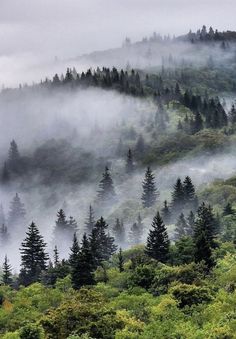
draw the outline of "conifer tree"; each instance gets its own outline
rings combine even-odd
[[[187,217],[187,222],[186,235],[192,237],[194,233],[195,221],[195,216],[193,212],[194,211],[190,211],[189,215]]]
[[[1,180],[2,184],[5,185],[9,183],[10,179],[10,173],[8,169],[7,163],[5,162],[3,166]]]
[[[194,240],[195,248],[194,254],[195,262],[201,262],[203,261],[208,268],[209,269],[214,265],[214,261],[212,257],[212,249],[209,243],[208,238],[205,231],[201,230],[195,230]]]
[[[19,196],[17,192],[16,194],[12,201],[10,205],[10,209],[8,219],[8,225],[11,230],[11,234],[12,232],[12,230],[21,230],[21,229],[23,226],[25,219],[25,214],[26,214],[25,210],[24,205],[21,201],[20,197]]]
[[[58,246],[55,246],[53,251],[54,253],[53,257],[54,261],[54,267],[58,266],[59,262],[59,253],[57,247]]]
[[[223,210],[223,214],[222,215],[224,216],[231,215],[235,213],[234,208],[233,210],[232,205],[229,201],[225,206]]]
[[[144,153],[146,148],[143,136],[141,135],[143,134],[140,134],[136,144],[135,149],[136,152],[139,156],[143,154]]]
[[[122,248],[120,248],[118,254],[118,265],[119,271],[120,273],[124,271],[124,256],[123,258]]]
[[[20,156],[17,144],[16,144],[15,140],[12,140],[10,144],[10,147],[8,155],[8,163],[13,170],[14,170],[14,167],[16,167],[20,158]]]
[[[76,233],[75,232],[73,236],[73,240],[72,247],[70,249],[71,252],[69,256],[69,262],[72,268],[74,267],[75,268],[77,262],[78,256],[80,249]]]
[[[95,267],[101,265],[102,261],[106,261],[110,259],[111,255],[114,254],[117,248],[115,244],[115,242],[114,238],[110,236],[107,232],[108,225],[107,224],[103,217],[101,217],[96,223],[94,227],[90,236],[90,244],[94,259],[94,263]]]
[[[152,224],[152,228],[149,232],[149,234],[147,240],[145,251],[148,256],[159,261],[163,263],[167,262],[169,254],[169,246],[170,244],[168,236],[167,230],[159,213],[158,211],[157,213],[153,220]]]
[[[63,209],[60,209],[57,213],[57,219],[55,223],[54,234],[54,243],[58,245],[57,246],[62,244],[65,240],[67,241],[71,241],[73,237],[74,232],[76,231],[77,225],[77,224],[74,218],[72,217],[69,218],[69,222],[66,218],[66,217],[65,213]]]
[[[155,178],[150,168],[151,167],[147,167],[144,180],[142,184],[143,189],[142,200],[143,206],[146,208],[150,207],[154,205],[157,199],[157,194],[158,196],[157,190],[155,184]]]
[[[85,226],[86,234],[91,234],[93,228],[95,224],[94,212],[92,207],[90,204],[89,209],[89,211],[87,219],[85,223]]]
[[[118,218],[117,217],[116,222],[113,228],[113,232],[116,242],[120,244],[124,243],[125,239],[125,230],[124,225],[122,220],[118,220],[120,219]]]
[[[112,178],[108,167],[106,166],[104,174],[103,172],[103,177],[101,181],[100,182],[99,187],[100,189],[98,193],[98,198],[102,201],[110,201],[115,198],[116,195],[115,192]]]
[[[21,254],[21,267],[20,280],[22,284],[27,285],[31,283],[39,280],[40,275],[42,271],[46,270],[46,267],[48,259],[48,255],[45,251],[46,244],[43,239],[43,238],[40,234],[38,229],[34,222],[32,222],[27,231],[25,240],[22,242],[20,250]]]
[[[0,204],[0,226],[3,225],[5,225],[6,221],[5,215],[4,211],[3,206],[4,205]]]
[[[82,240],[81,247],[81,248],[78,254],[75,266],[72,266],[72,274],[71,272],[72,285],[74,289],[79,289],[83,286],[89,285],[93,285],[95,283],[94,278],[94,264],[93,255],[91,250],[90,243],[85,233]]]
[[[1,247],[3,247],[3,248],[7,246],[9,242],[10,236],[8,232],[8,228],[3,224],[4,225],[0,226],[0,233]]]
[[[185,217],[183,213],[182,212],[177,220],[175,227],[175,240],[178,240],[187,235],[186,231],[187,227],[187,223]]]
[[[164,202],[164,206],[161,211],[161,216],[163,220],[163,221],[165,224],[169,224],[171,219],[171,213],[170,209],[166,200]]]
[[[198,200],[195,192],[195,188],[190,177],[188,176],[186,176],[183,183],[184,197],[187,209],[188,208],[196,209],[197,208]]]
[[[2,270],[2,280],[5,285],[11,285],[12,283],[12,268],[7,257],[7,255],[6,255],[3,263]]]
[[[134,171],[134,169],[133,157],[131,149],[129,149],[127,154],[126,167],[126,171],[129,175],[130,174]]]
[[[130,229],[129,236],[130,242],[132,245],[136,245],[141,243],[142,233],[142,229],[140,229],[140,227],[136,221],[135,224],[134,222]]]
[[[178,178],[175,185],[174,184],[174,189],[172,193],[172,204],[171,202],[173,212],[176,213],[181,212],[182,209],[184,205],[185,197],[184,189],[182,183],[181,179],[179,178]]]
[[[204,236],[209,244],[210,247],[213,248],[215,247],[215,239],[218,233],[218,229],[213,212],[212,213],[212,208],[209,204],[207,207],[203,201],[197,212],[197,218],[195,222],[194,237],[196,243],[198,237],[202,238],[201,237],[201,233],[204,233]]]

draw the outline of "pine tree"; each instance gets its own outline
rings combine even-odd
[[[155,185],[155,178],[150,168],[151,167],[147,167],[144,180],[142,184],[143,189],[142,200],[143,206],[146,208],[150,207],[154,205],[156,201],[158,193]]]
[[[11,285],[12,283],[12,268],[7,257],[7,256],[6,254],[2,268],[2,280],[5,285]]]
[[[45,251],[46,244],[43,239],[43,238],[40,234],[38,229],[34,222],[32,222],[27,231],[25,240],[22,242],[20,250],[21,254],[21,267],[20,280],[22,284],[27,285],[31,283],[39,280],[40,275],[42,271],[46,270],[46,266],[48,259],[48,255]]]
[[[54,258],[54,267],[58,266],[59,262],[59,253],[57,247],[58,246],[55,246],[53,251],[54,253],[53,260]]]
[[[69,228],[70,232],[74,232],[73,233],[78,230],[77,228],[78,226],[76,221],[71,215],[69,218],[68,225],[68,230]]]
[[[152,228],[149,232],[149,233],[145,250],[145,253],[152,258],[157,260],[163,263],[167,262],[169,254],[169,246],[170,244],[168,236],[167,230],[159,213],[158,211],[157,213],[153,220],[152,224]]]
[[[74,233],[72,247],[70,249],[71,252],[69,256],[69,262],[72,268],[74,267],[75,268],[77,262],[78,256],[80,249],[76,233]]]
[[[224,216],[231,215],[235,213],[234,208],[233,210],[232,205],[231,203],[227,203],[224,208],[223,210],[223,214],[222,215]]]
[[[74,289],[79,289],[83,286],[89,285],[93,285],[95,283],[93,269],[94,271],[94,265],[93,254],[91,250],[90,243],[86,235],[84,233],[81,245],[81,250],[79,251],[75,266],[73,267],[72,265],[72,274],[71,272],[72,285]]]
[[[16,194],[12,201],[10,205],[10,209],[8,219],[8,225],[11,230],[11,234],[12,232],[12,230],[21,230],[25,221],[25,214],[26,214],[25,210],[24,205],[21,201],[20,197],[19,196],[17,192]]]
[[[10,147],[8,155],[8,163],[13,170],[16,165],[17,167],[18,162],[20,158],[20,156],[17,144],[16,144],[15,140],[12,140],[10,144]]]
[[[146,148],[143,136],[142,137],[141,133],[137,141],[135,148],[136,153],[140,156],[144,153]]]
[[[91,234],[93,228],[95,224],[94,212],[92,207],[90,204],[89,209],[89,211],[87,219],[85,223],[85,229],[87,234]]]
[[[201,230],[201,232],[199,229],[199,232],[195,231],[194,241],[195,247],[194,255],[195,261],[196,263],[201,262],[203,261],[209,269],[214,265],[214,262],[212,256],[212,251],[211,247],[207,238],[208,238],[205,231]]]
[[[163,220],[163,221],[165,224],[169,224],[171,219],[171,214],[170,209],[166,200],[164,202],[164,206],[161,211],[161,216]]]
[[[115,192],[112,178],[111,177],[110,172],[108,167],[106,167],[105,170],[104,174],[103,172],[103,177],[101,181],[100,182],[99,187],[100,189],[98,193],[98,198],[102,201],[110,201],[115,198],[116,195]]]
[[[142,229],[140,229],[140,227],[136,221],[131,227],[130,229],[129,236],[130,242],[132,245],[136,245],[141,243],[142,233]]]
[[[195,192],[195,188],[190,177],[188,176],[186,176],[184,181],[183,183],[184,197],[187,209],[188,208],[196,209],[197,207],[198,201]]]
[[[1,181],[3,185],[5,185],[9,183],[10,179],[10,173],[6,162],[5,161],[2,171]]]
[[[176,213],[182,212],[181,211],[184,205],[185,197],[184,189],[180,178],[178,178],[175,185],[174,184],[174,189],[172,193],[172,204],[171,202],[173,212]]]
[[[101,265],[102,261],[106,261],[110,259],[111,255],[114,254],[117,248],[114,242],[115,242],[114,238],[110,236],[107,232],[108,224],[107,226],[106,222],[102,216],[96,223],[94,227],[90,236],[90,244],[94,259],[94,263],[95,267]]]
[[[63,244],[63,242],[67,241],[71,241],[73,237],[74,232],[76,231],[77,225],[76,221],[71,217],[69,218],[69,222],[66,218],[66,217],[65,213],[63,209],[60,209],[57,213],[57,219],[55,223],[54,234],[54,243],[58,245],[56,246]]]
[[[187,227],[187,223],[185,217],[183,213],[182,212],[177,220],[177,222],[175,226],[176,226],[175,229],[175,240],[178,240],[187,235],[186,232]]]
[[[10,236],[8,232],[8,228],[3,224],[4,225],[0,226],[0,233],[1,247],[3,247],[3,248],[7,246],[9,242]]]
[[[130,174],[134,171],[134,168],[133,157],[132,152],[130,148],[128,151],[126,163],[126,171],[129,175]]]
[[[124,225],[122,220],[120,221],[118,217],[116,220],[116,222],[113,228],[113,232],[116,242],[120,244],[124,243],[125,239],[125,232]]]
[[[119,271],[120,273],[124,271],[124,259],[122,251],[122,250],[120,247],[118,254],[118,265]]]
[[[190,212],[187,218],[187,222],[186,235],[192,237],[194,233],[195,221],[195,216],[193,212],[194,211],[190,211]]]
[[[0,204],[0,225],[5,225],[6,221],[5,215],[4,211],[3,206],[4,205]]]

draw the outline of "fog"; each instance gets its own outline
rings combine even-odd
[[[84,64],[80,61],[69,63],[77,56],[97,50],[101,50],[120,47],[126,35],[133,41],[141,40],[143,36],[150,36],[154,30],[163,35],[179,35],[187,33],[191,28],[194,32],[204,24],[211,25],[219,30],[236,29],[234,14],[236,7],[235,0],[226,0],[222,10],[222,2],[210,0],[205,1],[201,0],[197,2],[184,0],[123,0],[119,1],[111,0],[49,0],[37,0],[33,1],[25,0],[1,0],[0,9],[0,86],[16,86],[20,83],[37,81],[56,72],[63,72],[66,66],[75,66],[80,70],[90,66],[89,62]]]

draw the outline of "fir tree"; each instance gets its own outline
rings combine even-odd
[[[187,227],[187,223],[185,217],[183,213],[182,212],[177,220],[177,222],[175,226],[175,240],[178,240],[187,235],[186,232]]]
[[[10,144],[10,147],[8,155],[8,163],[13,170],[14,168],[15,167],[16,167],[20,158],[20,156],[17,144],[16,144],[15,140],[12,140]]]
[[[129,236],[130,242],[132,245],[136,245],[141,243],[142,234],[142,230],[136,221],[131,227],[130,229]]]
[[[120,273],[124,271],[124,259],[122,251],[122,250],[120,247],[118,254],[118,265],[119,271]]]
[[[158,193],[155,185],[155,178],[150,168],[151,167],[147,167],[144,180],[142,184],[143,189],[142,200],[143,206],[148,208],[154,205],[156,201]]]
[[[100,182],[99,187],[100,189],[98,193],[98,198],[102,201],[109,201],[109,202],[116,196],[113,184],[113,181],[111,177],[110,172],[108,167],[106,167],[105,170],[104,174],[103,172],[103,177],[101,181]]]
[[[66,241],[71,241],[73,237],[73,235],[76,230],[77,224],[75,220],[71,217],[69,218],[69,222],[66,218],[66,217],[65,213],[63,209],[60,209],[57,214],[57,219],[55,223],[54,234],[54,243],[58,245],[58,244],[62,245],[61,244]]]
[[[5,214],[4,211],[3,206],[4,205],[0,204],[0,225],[4,225],[6,222]]]
[[[136,153],[140,156],[144,153],[146,148],[143,136],[142,137],[141,133],[137,141],[135,148]]]
[[[232,205],[231,203],[227,203],[224,208],[223,210],[223,214],[222,215],[224,216],[231,215],[235,213],[234,208],[233,210]]]
[[[20,250],[21,254],[21,267],[20,280],[22,284],[27,285],[31,283],[39,280],[40,275],[42,271],[46,270],[46,266],[48,259],[48,255],[45,251],[46,244],[43,239],[43,238],[40,234],[38,229],[34,222],[32,222],[27,231],[25,240],[22,242]]]
[[[77,261],[78,257],[78,256],[80,249],[76,233],[74,233],[72,247],[70,249],[71,252],[69,256],[69,262],[72,268],[74,267],[75,269]]]
[[[94,213],[92,206],[90,204],[89,209],[89,211],[87,219],[85,223],[85,229],[87,234],[91,234],[93,228],[95,224]]]
[[[133,172],[134,168],[133,157],[131,149],[128,150],[128,151],[126,163],[126,172],[129,174]]]
[[[186,207],[196,209],[197,207],[197,202],[198,204],[197,198],[195,192],[195,188],[190,177],[188,176],[186,176],[183,183],[184,197],[186,205]]]
[[[9,242],[10,236],[8,232],[8,229],[3,223],[1,227],[0,225],[0,233],[1,247],[3,247],[3,248],[7,246]]]
[[[159,261],[163,263],[167,262],[169,254],[169,246],[170,244],[168,236],[167,230],[159,213],[158,211],[157,213],[153,220],[152,224],[152,228],[149,232],[149,234],[147,240],[145,251],[148,256]]]
[[[59,253],[57,247],[58,246],[55,246],[53,251],[54,253],[53,257],[54,261],[54,267],[58,266],[59,262]]]
[[[172,193],[172,204],[171,202],[173,212],[176,213],[181,212],[182,209],[184,205],[185,198],[185,194],[183,186],[180,178],[178,178],[175,185],[174,184],[174,189]]]
[[[195,221],[195,216],[193,212],[194,211],[190,211],[190,212],[187,218],[187,222],[186,235],[192,237],[194,233]]]
[[[25,210],[24,205],[21,201],[20,197],[19,196],[17,192],[16,194],[12,201],[10,205],[10,209],[8,219],[8,224],[11,231],[14,230],[21,230],[22,225],[23,226],[25,219],[25,214],[26,214]]]
[[[12,268],[7,257],[7,255],[6,255],[3,263],[2,270],[2,280],[5,285],[11,285],[12,283]]]
[[[195,230],[194,241],[195,247],[194,254],[195,262],[201,262],[203,261],[208,268],[209,270],[214,264],[214,262],[212,256],[212,249],[209,243],[208,238],[205,231],[201,230]]]
[[[89,239],[88,241],[87,237],[84,233],[81,245],[81,250],[79,251],[75,266],[72,266],[72,274],[71,272],[72,285],[74,289],[79,289],[83,286],[89,285],[93,285],[95,283],[93,269],[94,271],[94,266],[93,253],[92,255]]]
[[[122,220],[120,221],[118,217],[116,220],[116,222],[113,228],[113,232],[116,242],[120,244],[124,243],[125,239],[125,232],[124,225]]]
[[[170,209],[166,200],[164,202],[164,206],[161,211],[161,216],[163,220],[163,221],[165,224],[169,224],[171,219],[171,214]]]

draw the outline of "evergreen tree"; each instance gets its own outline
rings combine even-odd
[[[12,283],[12,268],[7,257],[7,255],[6,255],[3,263],[2,270],[2,280],[5,285],[11,285]]]
[[[71,252],[69,256],[69,262],[71,266],[71,267],[75,269],[77,264],[78,256],[80,249],[76,233],[74,233],[72,247],[70,248]]]
[[[6,221],[5,215],[4,211],[3,206],[4,205],[0,204],[0,225],[5,225]]]
[[[10,166],[12,170],[16,169],[18,162],[20,158],[20,156],[17,144],[16,144],[15,140],[12,140],[10,144],[10,147],[8,155],[8,163]]]
[[[98,198],[102,201],[109,201],[109,202],[116,196],[113,184],[113,181],[111,177],[110,172],[108,167],[106,167],[105,170],[104,174],[103,172],[103,177],[101,181],[100,182],[99,187],[100,189],[98,193]]]
[[[63,242],[67,241],[71,241],[73,237],[74,232],[76,231],[77,225],[76,221],[71,217],[69,218],[69,222],[66,218],[66,217],[65,213],[63,209],[60,209],[57,213],[57,220],[55,221],[54,236],[54,243],[58,245],[59,244],[63,244]]]
[[[223,214],[222,215],[224,216],[231,215],[235,213],[234,208],[233,210],[232,205],[231,203],[227,203],[224,208],[223,210]]]
[[[131,149],[128,150],[128,151],[126,163],[126,172],[129,174],[133,172],[134,168],[133,157]]]
[[[56,245],[54,248],[54,252],[53,250],[54,254],[53,256],[54,260],[54,267],[56,267],[59,263],[59,253]]]
[[[165,224],[169,224],[171,219],[171,214],[170,209],[166,200],[164,202],[164,206],[161,211],[161,216],[163,220],[163,221]]]
[[[116,242],[120,244],[124,243],[125,239],[125,232],[124,225],[122,220],[120,221],[118,217],[116,220],[116,222],[113,228],[113,232]]]
[[[72,285],[74,289],[79,289],[83,286],[89,285],[93,285],[95,283],[93,269],[94,271],[94,264],[93,255],[91,251],[90,243],[85,233],[82,240],[81,247],[81,248],[78,254],[75,266],[72,266],[72,271],[71,275]]]
[[[192,237],[194,233],[195,221],[195,216],[193,212],[194,211],[190,211],[190,212],[187,218],[187,222],[186,235]]]
[[[179,178],[178,178],[175,185],[174,184],[174,189],[172,193],[172,204],[171,202],[173,212],[176,213],[182,212],[181,211],[184,205],[185,198],[185,194],[181,179]]]
[[[142,233],[142,229],[141,229],[139,224],[136,222],[131,226],[129,234],[130,243],[133,245],[136,245],[141,243]]]
[[[212,256],[212,251],[211,247],[207,238],[208,238],[205,231],[199,230],[200,231],[195,230],[194,242],[195,246],[194,254],[195,262],[199,262],[203,261],[208,268],[209,270],[214,264],[214,262]]]
[[[143,206],[146,208],[150,207],[154,205],[156,201],[158,193],[155,185],[155,178],[150,168],[151,167],[147,167],[144,180],[142,184],[143,189],[142,200]]]
[[[152,258],[153,258],[163,263],[167,262],[169,254],[169,246],[170,244],[168,236],[167,230],[159,213],[158,211],[157,213],[153,220],[152,224],[152,228],[149,232],[149,233],[145,250],[146,254]]]
[[[186,176],[183,182],[183,186],[185,203],[187,208],[191,208],[191,209],[195,210],[197,209],[198,201],[195,191],[195,188],[190,177],[188,176]]]
[[[95,224],[94,213],[92,206],[90,204],[89,209],[89,211],[87,219],[85,223],[85,227],[86,231],[87,234],[91,234],[93,228]]]
[[[118,265],[119,271],[120,273],[124,271],[124,259],[122,251],[122,250],[120,247],[118,254]]]
[[[1,247],[3,247],[3,248],[7,246],[9,242],[10,236],[8,232],[8,229],[3,223],[1,227],[0,225],[0,233]]]
[[[175,226],[175,240],[178,240],[187,235],[186,232],[187,227],[187,223],[185,217],[183,213],[182,212],[177,220],[177,222]]]
[[[45,251],[46,244],[43,239],[43,238],[40,234],[38,229],[34,222],[32,222],[27,231],[25,240],[22,242],[20,250],[21,254],[21,272],[19,277],[22,284],[27,285],[33,282],[39,281],[39,278],[42,271],[46,270],[46,266],[48,259],[48,255]]]
[[[7,163],[5,161],[2,171],[1,181],[3,185],[8,184],[10,180],[10,173],[8,169]]]
[[[137,141],[135,148],[136,153],[140,156],[144,153],[146,148],[143,136],[142,137],[141,133]]]
[[[11,230],[11,234],[12,232],[12,230],[17,230],[21,231],[22,226],[23,227],[25,220],[25,214],[26,214],[25,210],[24,205],[21,201],[20,197],[19,196],[17,192],[16,194],[12,201],[10,205],[10,209],[8,219],[8,225]]]
[[[102,261],[106,261],[110,259],[111,255],[114,254],[117,248],[114,242],[115,242],[114,238],[110,236],[107,232],[108,224],[107,226],[106,222],[102,216],[96,223],[94,227],[90,236],[90,244],[94,259],[94,266],[96,267],[100,265],[101,265]]]
[[[75,219],[71,216],[70,215],[68,223],[69,229],[71,232],[75,232],[77,229],[77,223]]]

